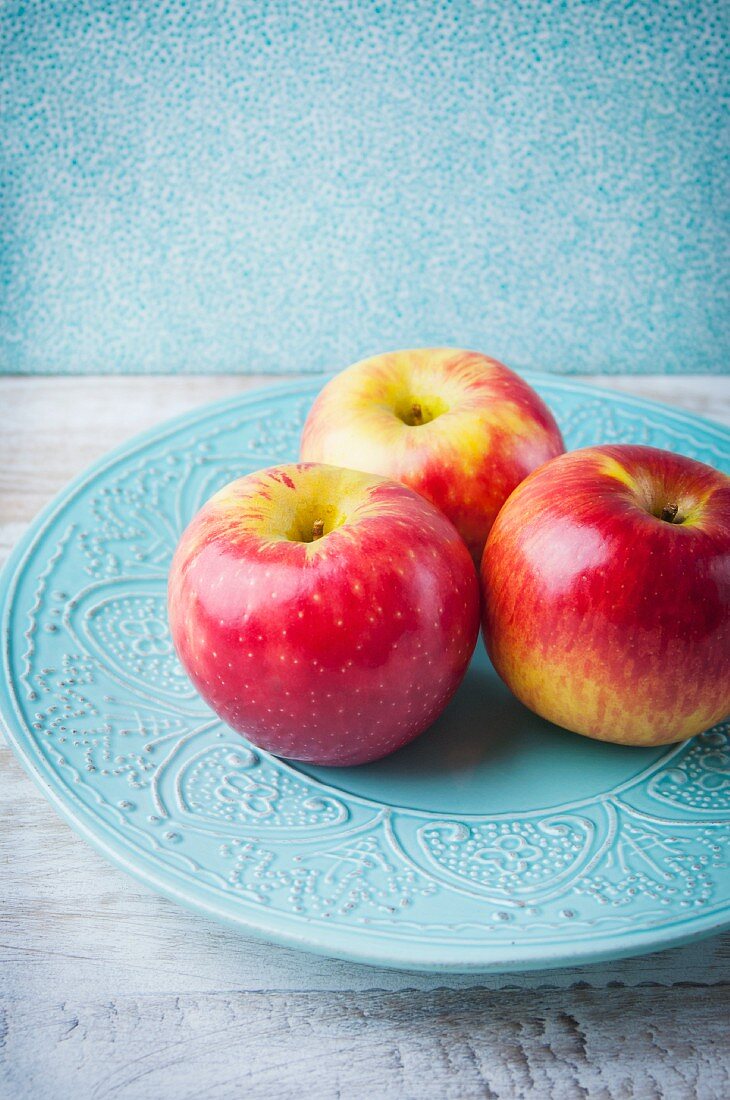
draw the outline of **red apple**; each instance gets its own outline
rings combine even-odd
[[[627,445],[589,447],[558,457],[527,478],[509,498],[490,533],[482,562],[483,624],[487,649],[498,672],[519,699],[543,717],[570,730],[601,740],[647,746],[684,740],[723,719],[730,710],[730,478],[705,464],[655,448]]]
[[[289,758],[329,765],[350,765],[373,761],[408,743],[433,722],[458,687],[471,657],[479,629],[479,583],[467,549],[451,524],[423,498],[400,484],[369,474],[313,464],[277,466],[236,480],[210,499],[184,532],[175,554],[169,578],[169,614],[173,640],[182,663],[200,694],[223,720],[263,749]]]
[[[511,491],[535,468],[564,451],[562,436],[547,406],[524,380],[500,363],[476,352],[444,348],[426,348],[379,355],[351,366],[329,382],[316,399],[304,426],[300,454],[301,460],[322,462],[378,473],[408,485],[431,501],[453,522],[467,544],[478,567],[486,537],[498,511]]]

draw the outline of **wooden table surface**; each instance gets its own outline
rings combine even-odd
[[[2,932],[0,948],[0,1096],[12,1099],[226,1100],[230,1098],[474,1098],[723,1098],[730,1097],[730,935],[638,959],[560,971],[489,978],[430,976],[378,970],[261,944],[190,914],[146,890],[106,863],[63,823],[33,786],[7,748],[0,744],[0,865],[2,869]],[[75,474],[110,447],[171,415],[262,383],[264,379],[225,377],[155,378],[25,378],[0,377],[0,556],[3,560],[34,514]],[[601,384],[697,411],[730,425],[730,378],[602,378]]]

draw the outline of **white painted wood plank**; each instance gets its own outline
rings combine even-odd
[[[682,408],[730,426],[730,377],[717,376],[616,376],[602,379],[584,377],[580,380],[590,383],[592,381],[604,388],[609,388],[650,400]]]
[[[155,1100],[170,1096],[178,1100],[309,1097],[388,1100],[392,1098],[547,1098],[723,1100],[730,1094],[727,990],[716,992],[710,1004],[705,990],[687,989],[680,991],[562,991],[543,994],[537,1004],[532,992],[495,993],[482,990],[318,995],[312,994],[243,993],[87,1001],[77,996],[33,1004],[7,1004],[5,1024],[5,1084],[13,1098]]]

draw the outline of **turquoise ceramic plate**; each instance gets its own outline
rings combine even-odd
[[[726,926],[730,912],[730,877],[725,859],[730,831],[730,754],[725,724],[680,747],[640,750],[593,743],[542,722],[515,701],[492,672],[480,643],[466,682],[444,716],[419,741],[379,764],[342,771],[292,765],[255,750],[216,719],[196,696],[174,656],[165,619],[166,574],[176,540],[190,517],[215,488],[249,470],[296,457],[299,429],[320,381],[308,380],[225,401],[163,426],[115,452],[70,485],[35,522],[5,569],[2,592],[4,682],[0,694],[11,743],[32,776],[63,816],[108,857],[152,887],[198,911],[268,939],[369,963],[433,970],[516,970],[598,960],[667,946]],[[631,441],[672,448],[730,471],[730,437],[726,431],[687,414],[537,374],[530,378],[557,414],[570,448],[600,441]]]

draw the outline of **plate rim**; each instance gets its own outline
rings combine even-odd
[[[567,957],[565,939],[532,943],[500,940],[498,945],[426,942],[425,951],[418,940],[366,927],[333,926],[309,917],[267,909],[263,920],[246,908],[239,918],[229,906],[217,905],[208,888],[187,879],[182,887],[175,886],[176,871],[171,867],[158,868],[152,855],[130,845],[130,841],[79,801],[77,805],[54,788],[51,778],[58,774],[41,754],[17,713],[9,683],[0,684],[0,713],[11,750],[47,800],[72,828],[107,860],[148,887],[196,913],[259,939],[367,965],[420,972],[479,973],[506,973],[598,963],[669,948],[730,928],[730,901],[694,917],[681,916],[682,926],[649,926],[635,931],[597,932],[594,940],[575,941]],[[322,386],[337,372],[327,372],[261,385],[189,410],[134,435],[89,464],[72,479],[35,515],[13,548],[0,574],[0,619],[11,609],[17,571],[28,553],[42,540],[44,529],[79,488],[120,459],[154,441],[162,441],[190,423],[203,422],[239,403],[248,406]],[[606,387],[540,371],[520,371],[521,378],[538,387],[542,384],[619,401],[642,410],[650,409],[730,441],[730,429],[700,415]],[[10,638],[2,637],[4,671],[9,672]]]

